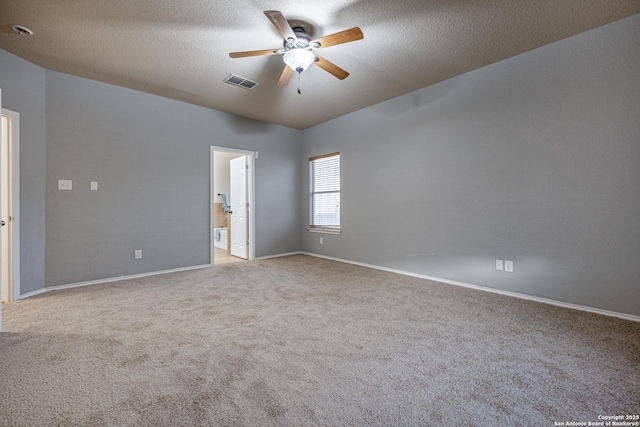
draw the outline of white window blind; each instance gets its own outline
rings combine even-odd
[[[340,228],[340,157],[339,153],[333,153],[325,155],[309,158],[310,206],[310,228],[322,229],[322,228],[335,230]]]

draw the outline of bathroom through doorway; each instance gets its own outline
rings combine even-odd
[[[212,265],[217,265],[235,262],[241,262],[253,259],[253,184],[254,180],[253,175],[254,153],[235,149],[220,147],[211,147],[211,165],[212,193],[211,244]]]

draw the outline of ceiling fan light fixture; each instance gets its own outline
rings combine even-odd
[[[283,59],[286,64],[292,69],[297,72],[300,73],[308,68],[315,60],[315,56],[310,50],[304,49],[292,49],[285,53]]]

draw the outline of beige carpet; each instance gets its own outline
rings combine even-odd
[[[599,415],[640,414],[640,324],[305,256],[292,257],[227,265],[206,269],[54,292],[4,306],[4,333],[0,334],[0,426],[26,426],[198,426],[412,425],[551,426],[556,422],[596,422]]]

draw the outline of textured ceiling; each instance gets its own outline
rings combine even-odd
[[[248,0],[109,0],[3,0],[0,4],[0,48],[45,68],[143,91],[263,121],[303,129],[466,72],[640,12],[640,0],[283,0],[276,1]],[[352,74],[342,82],[314,65],[301,75],[302,94],[298,95],[296,75],[284,89],[275,86],[284,66],[281,55],[231,59],[228,52],[282,47],[282,38],[262,12],[271,9],[280,10],[286,18],[307,21],[315,27],[315,38],[359,25],[365,39],[317,51],[323,56]],[[257,81],[261,84],[249,91],[222,82],[230,72]],[[11,30],[10,24],[20,24],[34,31],[34,36],[19,36]]]

